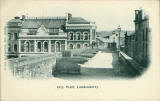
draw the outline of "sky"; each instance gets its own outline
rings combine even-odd
[[[121,26],[122,30],[134,30],[134,22],[133,22],[135,14],[134,11],[135,9],[139,9],[140,7],[144,9],[147,8],[152,5],[148,2],[144,2],[143,0],[135,1],[127,1],[125,0],[120,2],[116,1],[73,1],[75,0],[66,2],[64,1],[50,1],[50,0],[43,2],[45,1],[33,1],[29,0],[26,2],[27,1],[20,2],[22,1],[16,2],[4,2],[3,9],[2,11],[5,11],[1,14],[5,13],[4,14],[3,16],[8,17],[9,20],[15,16],[27,15],[30,16],[65,16],[67,12],[71,13],[73,17],[82,17],[87,20],[90,21],[96,22],[97,27],[97,31],[108,30],[113,30],[117,28],[119,24]]]

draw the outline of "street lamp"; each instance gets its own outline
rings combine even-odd
[[[121,28],[119,24],[118,29],[119,36],[118,34],[119,41],[118,39],[119,42],[118,43],[118,56],[120,56],[120,36]]]

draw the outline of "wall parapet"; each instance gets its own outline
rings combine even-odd
[[[126,65],[130,67],[128,67],[129,72],[135,75],[136,76],[141,75],[145,68],[143,67],[139,64],[132,58],[126,54],[124,52],[120,51],[120,62],[121,62]]]
[[[51,77],[52,75],[52,69],[56,64],[56,57],[61,57],[61,53],[52,53],[48,54],[44,54],[31,56],[18,58],[14,59],[9,59],[8,61],[8,65],[10,69],[14,76],[18,77],[27,78],[27,77],[30,78],[40,78]]]

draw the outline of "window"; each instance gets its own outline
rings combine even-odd
[[[80,33],[77,33],[77,40],[80,40]]]
[[[48,43],[46,42],[44,42],[44,52],[48,52]]]
[[[70,44],[69,48],[70,46],[70,49],[73,49],[73,44]]]
[[[25,44],[25,51],[28,52],[30,51],[30,44],[31,43],[27,42]]]
[[[37,49],[39,49],[36,51],[41,52],[42,50],[42,46],[41,42],[38,42],[37,46],[38,45]]]
[[[84,44],[84,48],[87,48],[88,46],[88,44]]]
[[[11,33],[8,33],[8,40],[11,40]]]
[[[15,44],[14,47],[14,52],[17,52],[17,44]]]
[[[69,40],[73,40],[73,33],[71,33],[73,32],[69,33]]]
[[[14,33],[14,39],[17,40],[18,36],[18,34],[16,33]]]
[[[11,44],[8,44],[8,52],[11,52]]]
[[[88,40],[88,33],[84,33],[84,40]]]

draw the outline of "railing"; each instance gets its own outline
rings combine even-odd
[[[37,78],[48,77],[52,76],[52,68],[55,66],[56,62],[56,57],[62,56],[61,55],[61,53],[54,53],[52,54],[44,54],[31,56],[27,57],[23,57],[15,59],[12,59],[8,60],[8,65],[11,70],[11,72],[12,72],[14,76],[16,76],[24,78],[32,78],[30,77]]]

